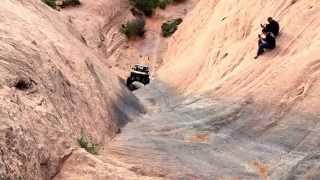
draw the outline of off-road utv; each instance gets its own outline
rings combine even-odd
[[[135,90],[136,88],[133,84],[133,82],[139,82],[145,85],[150,83],[149,71],[149,67],[145,65],[137,64],[132,68],[132,70],[129,77],[127,79],[127,87],[131,90]]]

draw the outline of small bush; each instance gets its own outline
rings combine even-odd
[[[158,6],[159,0],[129,0],[132,5],[141,11],[147,16],[151,16],[153,13],[155,8],[156,9]]]
[[[73,6],[80,5],[81,4],[79,0],[63,0],[63,6]]]
[[[177,3],[181,3],[187,0],[172,0]]]
[[[142,37],[144,35],[145,31],[145,20],[143,19],[137,19],[130,21],[125,24],[122,24],[121,29],[120,27],[120,32],[124,34],[129,38],[133,37],[138,36]]]
[[[78,139],[78,143],[80,147],[84,149],[88,152],[92,154],[96,155],[98,154],[97,149],[97,144],[89,142],[88,138],[87,138],[82,134],[80,138]]]
[[[56,6],[56,0],[42,0],[42,2],[43,2],[49,6],[53,8],[57,7]]]
[[[182,22],[182,20],[183,19],[180,18],[176,19],[170,20],[162,24],[161,28],[162,30],[162,36],[164,37],[168,37],[172,35],[177,29],[179,24],[183,23]]]
[[[167,6],[168,5],[173,2],[171,1],[173,0],[159,0],[158,6],[162,9],[165,9]]]

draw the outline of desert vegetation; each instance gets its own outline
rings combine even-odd
[[[145,20],[140,18],[138,18],[121,25],[120,32],[124,34],[128,38],[136,37],[138,36],[142,37],[144,35],[145,31]]]
[[[162,36],[164,37],[168,37],[172,35],[177,29],[179,24],[183,23],[182,22],[182,19],[180,18],[176,18],[178,19],[173,19],[166,22],[162,24],[161,28],[162,30]]]
[[[77,140],[80,147],[84,149],[88,152],[94,155],[97,155],[98,153],[97,148],[97,144],[91,142],[90,138],[87,137],[82,133],[80,138]]]
[[[152,16],[156,8],[165,9],[169,4],[174,3],[180,3],[186,1],[184,0],[129,0],[130,4],[134,7],[131,10],[132,14],[138,18],[134,20],[132,20],[121,25],[120,30],[120,32],[124,34],[128,39],[139,36],[139,37],[143,37],[143,36],[145,32],[145,21],[143,16],[148,16],[148,17]],[[162,24],[162,36],[164,37],[168,37],[172,35],[177,29],[179,25],[182,21],[181,17],[177,19],[173,19],[166,22]]]
[[[183,2],[186,0],[129,0],[130,4],[142,12],[147,16],[152,16],[155,9],[158,7],[162,9],[164,9],[170,4],[174,2],[177,3]]]
[[[56,7],[56,0],[42,0],[42,2],[51,7],[54,8]]]
[[[171,3],[174,1],[172,0],[159,0],[158,4],[159,8],[164,9]]]
[[[152,16],[152,15],[154,11],[158,6],[159,2],[159,0],[129,0],[130,4],[134,6],[136,8],[141,11],[147,16]]]

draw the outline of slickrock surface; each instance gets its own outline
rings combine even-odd
[[[148,172],[153,169],[169,179],[317,179],[319,175],[319,157],[320,83],[319,79],[320,21],[320,2],[315,0],[297,1],[288,0],[266,1],[259,0],[243,1],[201,0],[180,26],[178,31],[171,39],[165,57],[165,64],[158,73],[160,79],[178,91],[181,97],[176,100],[177,95],[170,95],[170,91],[155,84],[137,93],[140,98],[145,100],[152,112],[125,127],[122,134],[116,137],[110,147],[112,153],[116,154],[126,162],[138,166]],[[261,32],[260,23],[264,23],[269,15],[280,21],[281,33],[277,40],[278,48],[254,60],[257,47],[257,35]]]
[[[152,71],[152,76],[163,62],[162,53],[166,51],[168,39],[161,37],[161,25],[168,20],[175,18],[184,18],[191,9],[195,7],[199,0],[191,0],[167,6],[166,10],[157,9],[151,18],[146,18],[146,32],[144,38],[138,38],[128,41],[123,34],[119,33],[120,25],[136,18],[129,9],[133,8],[129,5],[128,0],[119,0],[115,1],[109,0],[81,0],[82,5],[76,8],[66,8],[61,11],[66,17],[79,31],[86,45],[92,49],[103,58],[103,63],[107,65],[112,71],[123,78],[127,77],[129,73],[128,71],[133,64],[137,63],[149,65]]]
[[[0,12],[0,115],[0,179],[22,179],[27,180],[50,179],[56,175],[60,169],[63,162],[71,155],[81,131],[92,138],[96,143],[103,144],[109,140],[131,117],[143,111],[136,98],[126,89],[121,81],[104,66],[100,57],[96,55],[81,42],[80,35],[57,11],[53,10],[38,0],[26,0],[22,1],[10,0],[1,1]]]
[[[157,10],[155,16],[147,21],[146,38],[128,42],[118,31],[119,24],[133,18],[127,1],[82,0],[83,4],[76,8],[66,8],[59,12],[52,10],[37,0],[3,0],[0,7],[0,116],[0,179],[104,180],[109,179],[205,179],[241,179],[286,180],[318,179],[320,170],[320,124],[320,85],[319,81],[320,69],[320,1],[316,0],[210,0],[188,1],[183,5],[170,5],[166,11]],[[153,74],[161,66],[151,84],[135,92],[136,97],[126,90],[121,79],[112,73],[125,77],[129,65],[137,62],[151,64]],[[257,36],[261,31],[260,24],[265,22],[270,15],[280,22],[281,31],[277,41],[277,48],[254,60],[257,47]],[[161,38],[159,28],[163,20],[186,15],[176,34],[168,39]],[[99,145],[99,155],[92,155],[77,147],[76,141],[82,131],[91,136]]]

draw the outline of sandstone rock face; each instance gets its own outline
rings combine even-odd
[[[146,18],[146,32],[144,38],[137,38],[133,40],[127,40],[125,36],[119,32],[120,26],[125,23],[136,18],[130,10],[133,7],[129,5],[129,0],[110,1],[112,0],[82,0],[82,5],[76,8],[66,8],[61,11],[71,23],[79,30],[81,39],[85,42],[88,47],[92,49],[103,58],[103,63],[107,66],[114,72],[124,78],[128,77],[128,72],[133,64],[137,63],[149,65],[152,71],[152,76],[163,62],[161,55],[166,50],[167,44],[167,39],[161,36],[161,24],[169,19],[185,17],[187,13],[194,7],[198,0],[189,0],[185,2],[168,6],[165,10],[157,9],[152,18]]]
[[[307,68],[313,68],[317,61],[317,51],[319,47],[319,34],[317,33],[319,29],[319,2],[311,0],[305,1],[293,1],[289,0],[273,1],[221,1],[217,0],[211,1],[202,0],[192,12],[185,19],[178,31],[171,40],[168,50],[165,55],[166,63],[158,74],[163,79],[182,89],[188,87],[189,92],[199,88],[203,91],[209,90],[221,96],[223,93],[227,95],[236,95],[248,93],[252,90],[257,91],[267,87],[270,89],[276,87],[277,91],[273,93],[284,94],[284,89],[293,84],[289,82],[285,84],[281,82],[294,81],[305,74]],[[280,35],[277,40],[277,48],[261,57],[257,60],[253,60],[257,49],[257,36],[261,31],[260,24],[266,22],[266,18],[271,16],[280,22],[281,28]],[[261,85],[259,87],[251,88],[256,84],[258,86],[258,81]],[[276,81],[283,86],[277,86],[273,81]],[[310,75],[315,71],[311,70]]]
[[[61,14],[65,15],[69,22],[74,25],[81,34],[81,37],[87,46],[105,56],[106,60],[110,56],[122,45],[126,42],[124,37],[119,33],[119,30],[121,23],[125,23],[127,19],[132,19],[133,17],[130,12],[128,0],[111,1],[97,0],[81,0],[81,6],[74,8],[67,8],[62,10]]]
[[[53,180],[106,180],[110,179],[129,180],[160,180],[164,178],[151,177],[146,174],[139,174],[135,168],[127,166],[119,161],[117,161],[100,156],[94,156],[88,153],[81,149],[74,152],[72,156],[65,162],[62,170]]]
[[[199,1],[191,0],[181,8],[170,6],[167,11],[157,10],[155,17],[147,20],[146,38],[128,42],[118,31],[119,25],[132,18],[127,0],[112,1],[100,0],[82,0],[82,5],[77,8],[68,8],[58,12],[49,8],[38,0],[2,0],[0,8],[0,132],[0,179],[52,179],[56,180],[103,179],[316,179],[319,175],[319,146],[320,91],[319,80],[320,4],[319,0],[279,0],[275,1],[251,0],[246,1],[228,0],[201,0],[180,26],[178,30],[169,40],[161,38],[159,30],[163,20],[183,15]],[[123,81],[115,76],[109,69],[123,76],[129,65],[139,62],[149,64],[156,69],[164,60],[164,64],[157,74],[160,79],[178,90],[179,96],[160,82],[155,80],[136,94],[147,109],[147,115],[139,116],[145,110],[136,98],[124,88]],[[272,16],[281,23],[281,30],[276,49],[254,60],[257,46],[257,35],[261,30],[259,24],[264,22],[268,16]],[[77,149],[76,139],[80,137],[81,132],[91,137],[93,141],[99,144],[99,155],[93,156],[81,149]],[[125,126],[117,137],[110,139],[133,117],[135,121]],[[166,50],[165,57],[160,55]]]
[[[165,63],[158,72],[159,78],[179,91],[182,100],[175,100],[176,96],[168,95],[166,91],[154,84],[137,93],[151,109],[150,113],[133,123],[128,124],[121,135],[117,136],[110,144],[110,153],[125,162],[142,169],[144,173],[169,179],[318,179],[319,144],[320,94],[319,74],[320,10],[320,2],[312,0],[299,1],[285,0],[271,1],[253,0],[245,1],[201,0],[184,21],[171,39],[164,59]],[[257,49],[257,36],[261,31],[260,24],[265,22],[270,15],[280,22],[281,30],[276,49],[266,53],[257,60],[253,59]]]
[[[102,63],[102,59],[86,46],[81,39],[80,33],[60,14],[47,6],[39,0],[27,0],[21,1],[5,0],[1,2],[0,13],[0,105],[0,179],[23,179],[27,180],[46,179],[51,179],[57,174],[62,164],[72,153],[81,132],[91,137],[93,141],[99,144],[104,144],[132,117],[144,111],[138,102],[124,86],[122,81],[109,71],[107,67]]]
[[[185,20],[171,42],[165,57],[166,63],[158,72],[160,79],[179,89],[184,95],[205,94],[223,104],[229,104],[224,110],[228,110],[233,106],[228,103],[240,105],[237,115],[223,116],[222,119],[229,122],[223,123],[223,127],[232,133],[234,138],[244,135],[254,141],[272,144],[272,147],[280,147],[291,154],[285,158],[281,156],[280,160],[275,160],[267,166],[277,168],[273,163],[278,163],[279,167],[285,164],[291,166],[297,163],[288,174],[288,176],[281,174],[286,170],[268,170],[269,179],[277,179],[283,176],[283,179],[312,179],[318,177],[316,172],[318,165],[316,161],[319,148],[319,130],[320,104],[319,97],[320,83],[319,79],[320,21],[320,2],[312,0],[300,1],[285,0],[273,1],[262,1],[258,0],[244,1],[201,0],[197,6]],[[270,15],[280,22],[281,28],[280,35],[277,40],[277,48],[254,60],[257,48],[257,36],[261,31],[259,25],[265,22]],[[259,165],[255,164],[260,169],[264,169]],[[255,110],[249,114],[251,108]],[[248,149],[246,155],[250,154]],[[264,147],[262,151],[267,151]]]

